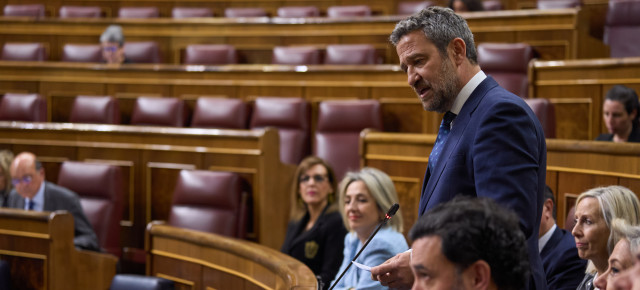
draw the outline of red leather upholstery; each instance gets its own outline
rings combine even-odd
[[[160,51],[158,45],[155,41],[144,41],[142,42],[126,42],[123,47],[125,56],[127,60],[133,63],[161,63]]]
[[[118,11],[118,18],[155,18],[159,17],[159,11],[157,7],[121,7]]]
[[[74,101],[71,111],[69,121],[73,123],[85,123],[108,124],[120,124],[120,114],[118,101],[116,98],[109,96],[77,96]]]
[[[3,47],[1,59],[3,60],[20,61],[43,61],[47,60],[47,53],[45,48],[42,43],[5,43]]]
[[[65,44],[63,47],[62,57],[62,61],[69,62],[102,62],[102,49],[100,45],[96,44]]]
[[[120,243],[120,221],[122,220],[124,192],[123,191],[123,178],[121,170],[119,166],[101,163],[76,162],[66,161],[60,167],[57,184],[71,190],[79,195],[83,211],[89,220],[98,238],[100,245],[108,252],[120,257],[122,250]]]
[[[222,44],[219,45],[215,44],[193,44],[187,46],[185,50],[185,55],[184,64],[191,64],[214,65],[234,64],[237,63],[237,54],[234,46]]]
[[[131,125],[149,125],[164,126],[183,127],[186,123],[188,115],[187,108],[183,100],[178,98],[144,97],[137,97],[131,117]]]
[[[640,1],[634,0],[610,0],[609,3],[604,31],[604,35],[603,39],[604,43],[610,46],[610,57],[631,57],[640,56]]]
[[[211,17],[214,15],[212,10],[210,8],[202,7],[174,7],[172,10],[172,18],[183,18],[206,17]]]
[[[432,1],[403,1],[405,2],[400,2],[398,3],[397,12],[398,15],[410,15],[418,12],[424,9],[435,5],[436,4]]]
[[[380,104],[377,100],[354,100],[324,101],[319,104],[317,126],[314,139],[314,154],[328,162],[333,168],[339,181],[348,170],[358,170],[360,167],[359,152],[360,132],[366,128],[372,128],[382,131],[383,127]]]
[[[45,6],[42,4],[9,4],[4,7],[4,16],[19,16],[40,17],[45,17]]]
[[[327,12],[327,16],[331,18],[342,17],[356,17],[371,16],[371,8],[367,5],[354,5],[352,6],[332,6],[328,7]]]
[[[278,129],[280,140],[280,158],[283,163],[298,164],[305,157],[309,154],[310,150],[310,105],[303,98],[290,98],[260,97],[255,100],[254,108],[251,118],[250,128],[274,127]]]
[[[530,45],[522,43],[482,43],[478,45],[478,62],[483,71],[491,76],[503,87],[513,93],[523,98],[528,98],[528,67],[529,63],[534,57],[533,50]]]
[[[5,121],[45,122],[47,121],[47,106],[46,99],[42,98],[39,94],[20,94],[6,93],[0,102],[0,120]]]
[[[378,63],[376,59],[376,52],[373,45],[365,44],[343,44],[341,45],[328,45],[326,49],[326,54],[324,62],[326,64],[350,64],[354,65],[359,64],[374,64]]]
[[[61,6],[59,10],[59,18],[98,18],[102,17],[102,12],[100,7],[96,6]]]
[[[209,97],[199,97],[194,108],[194,113],[192,118],[191,127],[210,128],[243,129],[247,129],[248,110],[247,105],[240,99],[223,98]]]
[[[232,7],[224,9],[224,13],[225,17],[261,17],[268,16],[267,12],[262,8],[241,8]]]
[[[572,231],[574,227],[576,222],[575,219],[575,206],[572,206],[569,210],[566,217],[564,227],[564,229],[570,232]]]
[[[554,106],[548,99],[540,98],[536,98],[534,99],[527,99],[525,100],[531,108],[538,118],[541,123],[542,127],[545,134],[545,138],[556,138],[556,123],[555,110]]]
[[[290,18],[295,17],[316,17],[320,16],[320,10],[315,6],[287,6],[278,8],[277,12],[277,16],[280,17]]]
[[[540,9],[551,9],[568,8],[572,8],[581,6],[581,0],[538,0],[537,3],[537,8]]]
[[[308,65],[321,64],[321,59],[320,50],[313,46],[278,46],[273,48],[272,62],[273,64],[296,65]]]
[[[173,195],[169,218],[167,223],[174,226],[207,232],[238,238],[244,238],[246,233],[246,226],[248,219],[247,203],[248,193],[238,173],[201,170],[181,170]]]
[[[482,2],[483,7],[485,11],[498,11],[503,9],[503,6],[501,1],[499,0],[486,0]]]

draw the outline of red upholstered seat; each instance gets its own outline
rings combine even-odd
[[[199,97],[194,108],[194,113],[192,118],[191,127],[210,128],[243,129],[247,129],[248,112],[248,108],[246,103],[239,99],[210,97]]]
[[[214,16],[212,9],[205,7],[174,7],[172,10],[172,18],[185,18],[206,17],[210,17]]]
[[[410,15],[418,12],[424,9],[435,5],[436,4],[432,1],[404,1],[398,3],[397,12],[398,15]]]
[[[233,18],[242,17],[261,17],[268,16],[268,13],[262,8],[257,7],[253,8],[241,8],[232,7],[224,9],[224,13],[225,17]]]
[[[119,166],[101,163],[76,162],[66,161],[61,164],[57,184],[73,191],[79,195],[83,211],[89,220],[97,236],[101,247],[110,253],[120,257],[122,252],[122,248],[120,244],[120,224],[123,214],[123,201],[124,197],[123,188],[123,178],[121,170]]]
[[[137,97],[131,117],[131,125],[147,125],[164,126],[183,127],[186,123],[188,115],[187,108],[183,100],[178,98],[144,97]]]
[[[350,170],[358,170],[360,166],[359,152],[360,132],[366,128],[371,128],[382,131],[383,127],[380,103],[376,100],[366,99],[368,100],[346,100],[324,101],[319,104],[317,126],[314,139],[314,154],[328,162],[333,168],[339,181],[343,177],[346,172]]]
[[[102,47],[98,44],[65,44],[63,47],[62,57],[62,61],[69,62],[102,62]]]
[[[249,193],[246,186],[239,174],[232,172],[209,171],[203,170],[181,170],[173,194],[173,198],[168,221],[169,225],[238,238],[244,238],[246,234],[247,222],[249,217],[247,208]]]
[[[321,64],[321,57],[320,50],[313,46],[278,46],[273,48],[272,63],[274,64],[297,65],[310,65]]]
[[[499,0],[486,0],[482,2],[483,7],[485,11],[498,11],[503,9],[503,6],[501,1]]]
[[[260,97],[255,100],[253,112],[251,118],[250,128],[274,127],[278,129],[280,140],[280,158],[283,163],[297,164],[310,153],[310,104],[301,98]]]
[[[185,50],[184,64],[191,64],[214,65],[234,64],[237,63],[237,55],[236,50],[233,45],[217,44],[193,44],[187,46]]]
[[[61,6],[59,10],[59,18],[98,18],[102,17],[102,11],[100,7],[96,6]]]
[[[541,123],[546,138],[556,138],[556,123],[555,110],[554,106],[548,99],[540,98],[536,98],[534,99],[526,99],[527,104],[531,107],[533,111],[536,115]]]
[[[605,44],[609,45],[610,49],[610,56],[615,58],[622,57],[633,57],[640,56],[640,1],[634,0],[611,0],[609,1],[603,40]]]
[[[572,206],[569,210],[566,217],[564,227],[564,229],[570,232],[572,231],[576,223],[575,218],[575,206]]]
[[[316,17],[320,16],[320,10],[315,6],[286,6],[278,8],[277,13],[278,17],[292,18],[295,17]]]
[[[513,93],[523,98],[528,98],[528,67],[529,63],[534,57],[533,49],[530,45],[522,43],[480,43],[478,46],[478,62],[483,71],[494,78],[501,86]]]
[[[120,114],[118,101],[116,98],[109,96],[77,96],[75,99],[72,107],[69,121],[75,123],[86,123],[109,124],[120,124]]]
[[[327,12],[327,16],[331,18],[344,17],[356,17],[371,16],[371,8],[367,5],[353,5],[351,6],[332,6],[328,7]]]
[[[22,94],[6,93],[0,102],[0,121],[14,121],[37,122],[47,122],[47,106],[46,99],[42,98],[39,94]]]
[[[44,45],[41,43],[5,43],[3,47],[1,59],[3,60],[18,61],[43,61],[47,60],[47,52]]]
[[[536,5],[538,9],[549,9],[568,8],[572,8],[581,6],[581,0],[538,0]]]
[[[42,4],[9,4],[4,7],[4,16],[18,16],[39,17],[45,17],[45,6]]]
[[[161,61],[160,50],[156,41],[143,41],[141,42],[126,42],[123,47],[125,56],[127,60],[133,63],[160,63]]]
[[[375,64],[377,63],[375,47],[373,45],[365,44],[343,44],[341,45],[328,45],[326,49],[326,55],[324,61],[325,64]]]
[[[121,7],[118,11],[118,17],[121,18],[156,18],[160,16],[159,11],[157,7]]]

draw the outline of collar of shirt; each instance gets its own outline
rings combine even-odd
[[[539,251],[540,253],[546,244],[550,239],[557,227],[557,226],[555,223],[543,236],[539,238]]]
[[[35,196],[31,199],[35,202],[33,210],[36,211],[44,211],[44,193],[45,181],[43,181],[40,186]],[[26,199],[25,201],[25,209],[27,209],[26,206],[27,206]]]
[[[463,87],[456,97],[450,111],[458,116],[462,108],[471,94],[487,76],[481,69],[475,76],[471,78],[467,84]],[[451,125],[452,128],[455,118]]]

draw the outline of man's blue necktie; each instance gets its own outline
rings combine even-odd
[[[27,208],[28,210],[32,210],[34,209],[34,205],[35,203],[31,200],[26,200],[27,204]]]
[[[439,132],[435,142],[434,147],[431,152],[429,157],[428,166],[432,173],[438,160],[445,143],[450,132],[450,127],[451,123],[457,115],[449,111],[447,111],[444,116],[441,124],[439,128]]]

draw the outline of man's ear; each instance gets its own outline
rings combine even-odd
[[[464,272],[465,279],[467,285],[471,287],[470,289],[490,289],[490,285],[492,284],[491,269],[488,263],[483,260],[478,260],[468,267]]]
[[[460,38],[454,38],[450,43],[449,45],[450,49],[450,53],[452,54],[452,58],[453,62],[457,65],[460,65],[466,58],[466,43]]]

